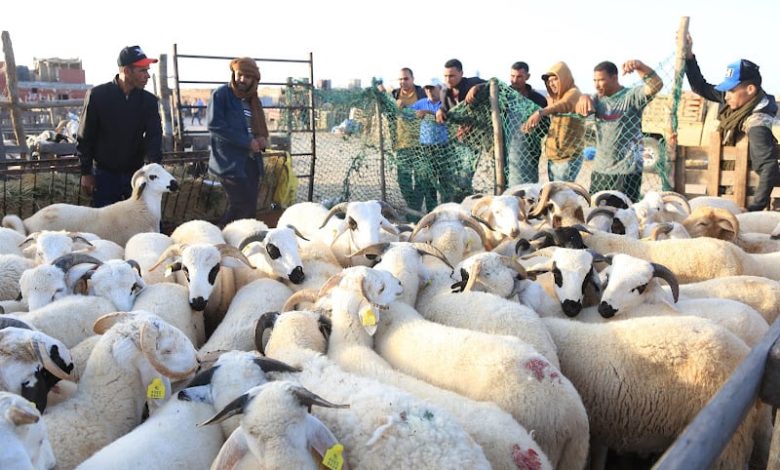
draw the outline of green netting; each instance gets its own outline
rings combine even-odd
[[[457,201],[474,192],[493,193],[497,187],[494,121],[490,100],[490,86],[481,87],[471,105],[462,103],[449,111],[444,139],[430,138],[437,132],[434,116],[428,113],[421,118],[410,108],[399,109],[393,97],[373,86],[364,90],[317,91],[316,100],[318,133],[316,139],[317,164],[315,169],[314,200],[384,199],[396,206],[425,213],[441,202]],[[613,97],[622,101],[615,106],[635,103],[639,108],[615,129],[616,122],[609,114],[601,118],[567,114],[545,118],[538,126],[523,133],[523,123],[539,107],[497,79],[498,114],[495,118],[500,122],[506,188],[516,184],[566,179],[575,181],[594,192],[603,189],[620,189],[636,199],[641,191],[671,189],[666,149],[668,140],[676,131],[676,114],[683,70],[675,78],[673,56],[653,68],[663,82],[663,89],[647,104],[641,89],[646,84],[635,74],[623,78],[625,89]],[[579,76],[581,85],[592,77]]]

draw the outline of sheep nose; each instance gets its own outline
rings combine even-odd
[[[190,300],[190,305],[193,310],[198,311],[202,311],[206,308],[207,300],[205,299],[201,296]]]
[[[562,308],[565,314],[569,317],[574,317],[579,314],[582,308],[582,304],[581,301],[575,301],[567,299],[562,302]]]
[[[519,229],[512,229],[510,235],[511,238],[515,238],[518,237],[520,232]]]
[[[615,309],[609,304],[605,301],[603,301],[599,304],[598,311],[602,317],[607,318],[611,318],[617,313],[617,309]]]
[[[179,190],[179,185],[177,181],[172,179],[168,186],[168,188],[171,192],[175,192]]]
[[[296,266],[293,270],[288,276],[289,280],[294,284],[300,284],[304,281],[305,277],[302,266]]]

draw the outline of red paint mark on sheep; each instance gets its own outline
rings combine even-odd
[[[540,359],[534,358],[536,359],[531,359],[524,363],[524,367],[532,373],[537,380],[541,382],[545,375],[545,369],[550,366],[545,360]]]
[[[518,444],[515,444],[512,449],[512,454],[513,460],[517,468],[521,470],[540,470],[542,465],[539,455],[534,449],[529,449],[525,452],[520,448]]]

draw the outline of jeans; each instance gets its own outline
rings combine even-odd
[[[548,160],[547,167],[549,181],[561,181],[574,182],[578,175],[582,166],[583,160],[582,153],[577,156],[563,160],[556,161]]]
[[[599,173],[594,171],[591,175],[591,181],[589,191],[591,195],[599,191],[606,190],[615,190],[623,192],[632,202],[638,202],[640,198],[640,192],[642,180],[642,172],[627,174],[609,174]]]
[[[508,144],[506,161],[507,185],[512,186],[525,183],[538,183],[539,177],[539,172],[538,170],[541,150],[539,145],[534,143],[534,134],[525,134],[519,130],[513,132]]]
[[[245,171],[245,177],[221,177],[220,179],[224,190],[227,196],[229,205],[228,209],[222,217],[219,224],[222,227],[235,220],[246,218],[256,218],[256,212],[259,186],[260,172],[257,159],[261,157],[247,159]]]
[[[130,197],[132,193],[131,183],[132,173],[117,173],[106,170],[94,168],[95,186],[92,196],[92,207],[99,208],[112,204]]]

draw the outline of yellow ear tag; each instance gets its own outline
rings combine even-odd
[[[168,277],[172,275],[173,273],[173,265],[171,264],[167,264],[166,267],[164,274],[164,277]]]
[[[376,317],[373,311],[370,307],[368,307],[362,316],[362,322],[363,326],[372,326],[376,325],[377,321]]]
[[[343,451],[344,448],[342,444],[338,443],[330,447],[326,452],[322,460],[322,464],[327,468],[331,470],[341,470],[344,464]]]
[[[152,381],[147,388],[147,398],[156,400],[165,398],[166,389],[160,377],[155,377]]]

